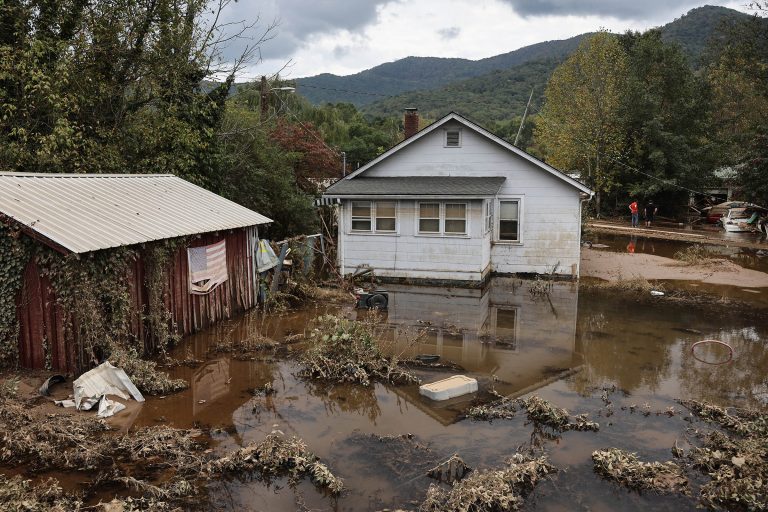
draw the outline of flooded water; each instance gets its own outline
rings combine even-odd
[[[327,310],[320,308],[270,318],[256,312],[185,340],[177,350],[177,357],[208,359],[198,368],[172,368],[172,375],[190,380],[190,390],[163,398],[148,398],[134,421],[134,427],[164,423],[180,427],[202,425],[220,428],[217,450],[225,451],[262,438],[274,429],[299,437],[345,482],[346,492],[339,498],[324,496],[307,481],[292,489],[285,481],[223,480],[211,484],[212,506],[218,510],[377,510],[400,507],[413,510],[433,481],[424,473],[456,452],[473,468],[496,468],[520,447],[535,446],[547,452],[561,473],[538,487],[525,505],[531,510],[693,510],[697,502],[685,498],[633,493],[601,479],[592,471],[591,451],[615,446],[637,452],[645,460],[669,460],[674,442],[685,448],[686,414],[664,414],[683,410],[675,398],[705,399],[720,404],[766,407],[768,392],[764,376],[768,366],[768,326],[736,311],[664,302],[644,303],[603,291],[580,291],[576,283],[556,283],[547,297],[534,297],[529,282],[513,279],[496,279],[483,290],[390,286],[390,308],[384,316],[383,335],[402,356],[430,353],[462,366],[465,374],[478,379],[482,394],[490,386],[503,395],[520,396],[534,393],[574,413],[585,413],[600,424],[600,432],[568,432],[559,436],[535,431],[522,412],[508,421],[480,422],[460,418],[476,394],[435,403],[419,395],[417,386],[392,387],[378,384],[371,387],[328,385],[300,380],[292,353],[241,360],[207,352],[218,343],[241,340],[266,334],[276,339],[304,331],[313,317]],[[705,339],[725,340],[733,349],[733,361],[721,364],[729,355],[726,347],[707,345],[690,352],[694,342]],[[457,371],[415,370],[424,382],[434,382]],[[254,395],[254,389],[269,383],[278,391],[271,396]],[[366,312],[331,309],[354,318]],[[405,434],[411,437],[384,440],[374,437]],[[299,344],[288,346],[291,351],[302,350]]]
[[[690,247],[692,243],[683,241],[656,239],[626,234],[613,234],[595,233],[589,237],[593,243],[603,244],[608,246],[605,250],[616,252],[624,252],[650,254],[670,258],[674,258],[675,253]],[[768,245],[759,253],[760,249],[701,243],[704,248],[715,257],[726,258],[743,267],[768,273],[768,255],[761,255],[768,251]],[[730,235],[734,240],[753,241],[756,235],[745,233],[723,233],[723,235]]]

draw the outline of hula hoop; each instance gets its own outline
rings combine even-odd
[[[693,358],[698,361],[706,364],[713,365],[720,365],[728,363],[732,361],[734,353],[733,348],[727,343],[722,341],[711,339],[705,339],[707,340],[702,340],[695,343],[691,346],[691,353]],[[719,362],[713,362],[707,361],[696,356],[695,347],[701,344],[706,344],[711,343],[722,345],[729,349],[729,356],[727,360]]]

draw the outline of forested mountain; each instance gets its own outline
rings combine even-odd
[[[502,118],[512,111],[521,113],[533,84],[540,93],[552,70],[570,54],[587,33],[569,39],[544,42],[524,47],[514,51],[481,60],[454,59],[429,57],[409,57],[385,64],[348,76],[325,74],[297,79],[299,93],[315,104],[343,102],[352,103],[359,107],[369,105],[364,111],[377,115],[396,115],[404,105],[417,106],[433,117],[452,109],[470,113],[480,120],[493,120]],[[749,15],[724,7],[704,6],[690,11],[685,15],[661,27],[663,39],[679,43],[693,66],[699,65],[708,40],[722,24],[747,19]],[[508,103],[507,113],[502,113],[497,106]],[[479,101],[483,103],[482,111],[475,112]],[[462,108],[464,104],[473,106],[470,110]],[[525,78],[516,79],[515,74]]]
[[[410,91],[434,89],[455,82],[482,75],[495,70],[506,69],[529,61],[542,59],[561,60],[574,50],[585,35],[580,35],[569,39],[544,42],[524,47],[518,50],[476,61],[456,58],[418,57],[409,57],[385,64],[348,76],[339,76],[327,73],[311,77],[301,78],[296,81],[301,94],[313,103],[327,103],[348,102],[360,106],[371,103],[384,96],[391,96]],[[347,91],[356,91],[364,94],[355,94]]]

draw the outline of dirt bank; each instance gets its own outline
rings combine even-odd
[[[597,249],[583,248],[581,255],[581,276],[598,278],[613,281],[638,278],[649,280],[676,280],[697,281],[708,284],[727,285],[745,288],[757,288],[768,287],[768,274],[744,268],[728,260],[718,259],[702,265],[692,265],[669,258],[647,254],[605,252]]]
[[[642,237],[669,240],[677,240],[697,243],[759,249],[768,249],[768,244],[756,234],[754,240],[737,238],[729,235],[739,235],[741,234],[726,233],[721,230],[699,230],[693,231],[673,228],[669,227],[633,228],[627,223],[607,220],[589,221],[587,227],[589,231],[597,233],[618,234],[616,233],[635,235]]]

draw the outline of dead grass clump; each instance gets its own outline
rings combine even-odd
[[[571,419],[569,412],[565,409],[557,407],[548,401],[534,395],[525,399],[519,399],[518,401],[527,411],[528,419],[537,423],[545,425],[557,431],[578,430],[582,431],[586,430],[599,431],[599,424],[588,420],[586,414],[578,415]]]
[[[45,417],[31,414],[25,404],[17,401],[3,400],[0,404],[0,463],[29,464],[32,469],[45,469],[50,468],[83,470],[96,468],[108,458],[91,439],[96,435],[110,429],[104,421],[71,415],[49,415]]]
[[[209,349],[209,353],[226,353],[231,354],[234,359],[246,359],[256,353],[273,351],[281,345],[277,342],[264,336],[258,335],[243,340],[235,341],[228,340],[218,342]]]
[[[712,253],[699,244],[694,244],[674,253],[673,258],[683,263],[691,265],[700,265],[709,264],[717,260],[712,257]]]
[[[135,350],[131,349],[126,350],[120,349],[114,351],[110,357],[110,361],[114,366],[122,368],[141,392],[151,395],[163,395],[176,392],[190,387],[184,379],[171,379],[168,374],[157,369],[157,363],[153,361],[144,360],[139,357]]]
[[[603,477],[617,482],[629,488],[637,490],[650,490],[660,493],[687,492],[688,481],[679,465],[671,461],[663,462],[641,462],[635,454],[615,448],[611,448],[607,450],[596,450],[592,455],[595,471]]]
[[[167,466],[184,469],[187,473],[193,473],[199,471],[205,463],[200,454],[204,451],[206,445],[199,440],[204,433],[199,430],[189,430],[177,429],[166,426],[156,426],[158,427],[145,428],[132,432],[114,440],[110,449],[113,453],[122,454],[127,460],[136,461],[142,461],[146,464],[151,464],[155,466]]]
[[[703,442],[703,446],[694,448],[688,453],[693,465],[710,476],[711,480],[700,488],[700,499],[704,505],[715,508],[754,510],[768,510],[768,493],[765,486],[768,481],[768,414],[757,411],[741,409],[728,409],[693,400],[681,400],[682,404],[699,417],[727,431],[696,432],[698,436]]]
[[[620,276],[617,280],[611,281],[606,281],[583,283],[583,287],[588,289],[591,288],[628,293],[647,294],[653,290],[664,291],[664,287],[660,283],[654,284],[642,277],[635,277],[626,279]]]
[[[72,496],[70,492],[65,494],[55,479],[49,479],[35,485],[29,480],[25,480],[18,475],[11,478],[0,475],[0,509],[9,512],[64,512],[79,510],[82,506],[82,501],[76,496]]]
[[[555,472],[556,468],[549,464],[545,456],[537,458],[521,454],[516,454],[506,461],[506,467],[495,470],[476,471],[448,490],[434,484],[429,487],[426,498],[419,508],[419,512],[487,511],[506,510],[518,510],[522,507],[525,498],[544,477]]]
[[[18,389],[19,377],[15,376],[4,380],[0,384],[0,399],[13,398],[17,396]]]
[[[367,386],[376,380],[393,383],[418,383],[418,378],[409,372],[400,368],[396,356],[385,356],[376,337],[375,330],[378,321],[374,316],[371,320],[361,321],[354,321],[331,315],[317,317],[313,322],[313,327],[308,338],[308,347],[300,360],[301,368],[299,375],[306,378],[321,379],[336,382],[348,382],[361,384]]]
[[[236,474],[257,471],[266,477],[288,475],[291,480],[295,482],[304,477],[309,477],[316,486],[326,489],[333,494],[339,494],[343,489],[343,482],[330,471],[315,455],[308,451],[306,444],[300,439],[294,437],[287,439],[278,430],[269,434],[261,443],[252,443],[223,457],[207,463],[206,470],[208,474]]]
[[[488,404],[484,404],[473,406],[466,412],[466,416],[474,420],[483,421],[490,421],[494,419],[510,419],[514,417],[517,411],[518,400],[502,397],[497,400]]]

